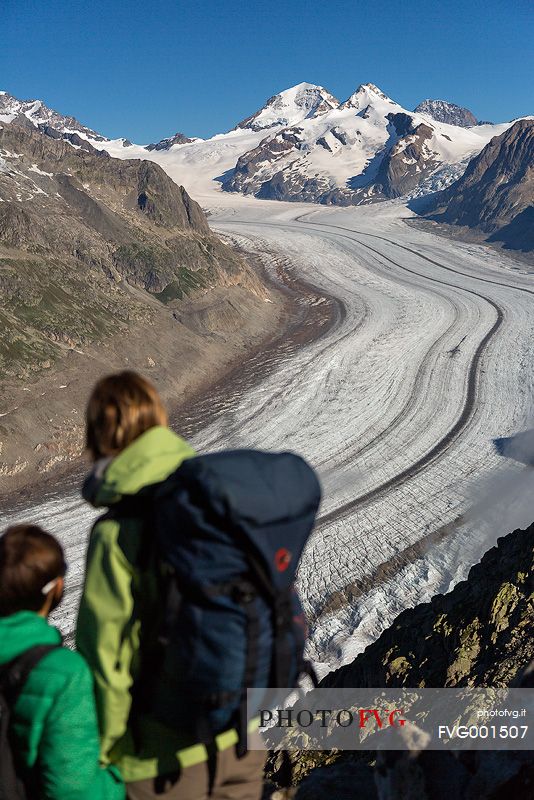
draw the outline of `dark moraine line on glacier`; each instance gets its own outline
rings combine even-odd
[[[401,422],[407,418],[416,404],[420,386],[423,382],[428,363],[434,353],[439,351],[444,342],[451,336],[460,319],[459,306],[452,298],[444,293],[440,295],[454,308],[454,318],[449,326],[433,343],[426,352],[418,367],[414,380],[411,393],[401,409],[386,427],[364,445],[348,445],[344,450],[339,452],[335,461],[335,467],[340,468],[351,464],[356,457],[360,458],[397,427]],[[319,469],[322,464],[318,464]]]
[[[534,294],[534,291],[528,289],[524,287],[519,287],[475,275],[470,275],[443,264],[423,254],[419,251],[401,244],[394,240],[379,235],[327,223],[316,222],[304,219],[307,214],[294,218],[301,224],[305,224],[313,226],[327,227],[338,229],[346,232],[378,239],[410,253],[442,269],[472,280],[478,281],[529,294]],[[345,237],[362,244],[364,244],[353,237]],[[408,268],[400,267],[409,272]],[[456,288],[463,289],[463,287],[454,287]]]
[[[420,539],[400,551],[385,561],[380,563],[369,573],[330,594],[322,607],[316,610],[310,622],[315,625],[320,624],[327,615],[338,611],[345,606],[353,603],[376,587],[389,581],[404,568],[425,557],[430,549],[453,534],[461,524],[466,521],[468,510],[450,522],[433,531],[426,534]]]
[[[464,513],[449,523],[425,535],[421,539],[397,553],[391,558],[379,564],[371,573],[332,593],[327,599],[322,608],[317,610],[312,621],[316,624],[327,615],[335,612],[348,603],[353,602],[377,585],[388,581],[404,567],[424,557],[429,549],[451,535],[464,520]],[[467,424],[475,402],[478,367],[484,350],[503,322],[503,311],[491,300],[471,290],[461,287],[454,287],[479,296],[495,307],[498,314],[497,320],[480,343],[470,367],[468,391],[462,414],[448,434],[425,456],[414,465],[375,489],[320,518],[319,523],[326,524],[351,512],[357,507],[413,476],[443,451]],[[447,271],[487,283],[533,295],[533,291],[523,287],[514,286],[489,279],[467,275],[458,270],[448,267],[412,249],[387,238],[372,234],[356,232],[349,228],[319,223],[306,223],[312,225],[335,228],[360,235],[364,235],[385,241],[417,256]],[[400,265],[379,251],[353,237],[343,236],[357,242],[386,260],[404,270],[413,271]]]
[[[534,295],[534,291],[494,280],[469,275],[428,257],[413,249],[385,237],[358,231],[342,226],[303,220],[302,216],[295,219],[302,224],[342,230],[346,233],[334,235],[354,241],[405,272],[409,272],[431,282],[442,284],[473,295],[485,301],[495,309],[498,318],[479,344],[471,363],[468,376],[468,389],[462,412],[456,422],[446,435],[424,456],[409,467],[379,486],[324,515],[318,519],[318,529],[327,524],[343,518],[357,507],[369,502],[389,490],[403,483],[409,478],[413,477],[432,462],[445,450],[467,425],[474,409],[479,365],[486,347],[500,328],[504,318],[502,309],[491,299],[471,289],[424,275],[400,264],[380,251],[361,241],[354,236],[347,236],[347,232],[379,239],[408,252],[444,270],[461,276],[470,280],[474,280],[527,294]]]
[[[472,415],[475,405],[479,365],[484,351],[503,323],[504,313],[500,306],[492,300],[473,290],[458,286],[438,279],[420,276],[424,279],[471,294],[488,303],[496,311],[497,319],[478,345],[469,368],[467,390],[463,408],[455,423],[443,437],[423,456],[411,465],[387,481],[362,495],[342,505],[318,519],[318,529],[332,522],[342,519],[350,513],[357,507],[369,502],[384,493],[400,485],[417,474],[431,463],[448,448],[467,425]],[[379,251],[362,242],[358,243],[400,269],[418,275],[418,273],[399,264]]]
[[[470,420],[475,406],[477,381],[479,364],[486,347],[502,325],[504,318],[504,313],[500,306],[489,298],[476,291],[450,282],[427,276],[400,264],[376,249],[354,237],[338,233],[330,233],[332,237],[343,238],[356,243],[374,253],[403,271],[414,275],[425,281],[442,285],[470,294],[486,302],[496,313],[496,320],[479,344],[471,362],[468,374],[468,386],[466,396],[462,410],[454,425],[425,455],[399,473],[373,489],[345,503],[317,519],[317,531],[333,522],[338,521],[353,513],[358,508],[414,477],[436,459],[445,451],[464,429]],[[472,277],[460,271],[450,268],[399,244],[398,246],[430,262],[439,267],[468,279]],[[235,221],[239,224],[252,224],[260,227],[266,225],[277,228],[295,228],[299,226],[286,224]],[[493,283],[502,287],[521,291],[530,294],[534,292],[520,287],[512,287],[505,283],[475,278],[484,282]],[[332,227],[353,233],[352,229],[312,222],[307,222],[311,229],[318,225],[322,228]],[[392,244],[397,243],[377,236]]]
[[[363,446],[355,449],[348,447],[336,454],[335,468],[339,468],[351,463],[356,457],[360,457],[398,425],[408,414],[415,401],[417,394],[417,387],[421,384],[428,360],[432,354],[451,333],[453,329],[458,322],[459,316],[458,306],[450,296],[443,293],[442,297],[454,307],[454,317],[453,321],[446,331],[431,345],[420,364],[414,379],[412,392],[409,398],[400,411],[384,430],[379,433]],[[349,332],[332,342],[326,344],[321,351],[322,355],[330,349],[335,349],[345,338],[353,336],[356,330],[365,322],[367,311],[356,327],[352,328]],[[260,412],[270,403],[272,399],[278,397],[275,393],[259,410]],[[232,221],[245,224],[264,224],[244,221]],[[253,416],[244,418],[243,424],[251,420]],[[264,223],[268,225],[280,226],[275,223]],[[320,469],[323,464],[318,463],[316,468]],[[284,387],[283,392],[288,388]]]

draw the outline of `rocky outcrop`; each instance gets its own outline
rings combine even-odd
[[[419,185],[424,177],[432,173],[438,165],[437,155],[428,144],[433,132],[429,126],[422,123],[417,125],[408,114],[389,114],[390,120],[399,138],[384,155],[375,180],[375,193],[389,199],[405,195]]]
[[[90,152],[98,153],[99,152],[104,152],[96,150],[90,142],[82,138],[78,133],[58,130],[47,123],[39,123],[37,126],[40,131],[47,136],[53,139],[63,139],[69,142],[76,147],[82,148]],[[24,118],[17,117],[17,121],[24,124]]]
[[[139,161],[137,172],[137,206],[143,213],[157,225],[171,229],[175,228],[190,229],[209,236],[210,232],[206,217],[198,204],[190,198],[183,186],[179,186],[173,182],[159,166],[150,161]]]
[[[189,138],[179,131],[172,136],[165,138],[156,143],[153,143],[146,146],[146,151],[166,151],[171,149],[175,145],[188,144],[198,140],[194,138]]]
[[[471,160],[463,176],[435,198],[429,216],[436,221],[476,229],[487,236],[488,241],[501,242],[508,248],[522,250],[534,250],[534,229],[532,224],[534,212],[534,119],[524,119],[518,121],[500,136],[494,137],[478,155]]]
[[[441,100],[425,99],[414,109],[414,113],[426,114],[436,121],[461,127],[471,127],[479,124],[475,116],[468,109],[446,101]]]
[[[263,169],[267,164],[269,168],[288,153],[297,152],[302,148],[301,128],[294,127],[282,130],[274,136],[263,139],[258,146],[240,157],[233,172],[223,184],[223,190],[234,192],[242,192],[246,194],[258,194],[262,189],[263,183],[268,181],[263,180]],[[269,197],[264,191],[262,196]]]
[[[512,533],[498,540],[497,546],[488,551],[480,563],[471,568],[467,580],[460,583],[448,594],[436,596],[429,602],[403,612],[385,632],[352,663],[329,674],[320,685],[327,686],[387,687],[508,686],[519,671],[534,659],[534,524],[529,529]]]
[[[436,751],[429,750],[430,737],[427,733],[411,725],[411,730],[399,729],[390,732],[392,738],[404,739],[406,750],[382,751],[378,753],[374,773],[377,800],[475,800],[508,800],[512,798],[530,798],[534,791],[534,765],[531,751]],[[533,686],[534,661],[518,677],[514,685],[526,689]]]
[[[440,687],[471,686],[478,687],[531,686],[534,670],[534,524],[525,531],[518,530],[502,538],[452,591],[402,613],[383,634],[351,663],[329,674],[320,682],[320,687]],[[326,796],[336,799],[348,796],[350,783],[359,780],[368,792],[365,796],[382,800],[434,800],[450,798],[486,800],[507,797],[505,791],[533,785],[531,757],[514,753],[487,753],[469,754],[427,751],[429,735],[410,726],[410,730],[400,729],[396,735],[407,736],[412,744],[410,753],[385,751],[378,757],[374,771],[369,765],[374,759],[374,753],[311,751],[292,753],[294,783],[299,785],[297,800],[319,800]],[[275,779],[281,763],[275,755],[271,761],[270,775]]]
[[[306,160],[308,148],[302,135],[303,129],[299,127],[290,127],[282,130],[271,137],[267,137],[254,149],[240,157],[235,167],[223,184],[223,190],[253,195],[260,199],[284,200],[298,202],[316,202],[335,205],[348,205],[358,201],[358,195],[347,188],[333,189],[331,181],[318,175],[308,176],[306,169]],[[347,138],[343,132],[335,128],[328,132],[332,135],[319,137],[315,144],[331,153],[341,146],[348,145]]]

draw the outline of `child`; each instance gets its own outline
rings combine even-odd
[[[47,622],[48,614],[61,603],[66,567],[63,551],[56,539],[36,525],[22,524],[8,529],[0,538],[0,676],[14,675],[9,666],[22,656],[41,648],[41,656],[19,688],[10,713],[10,739],[15,758],[17,776],[23,781],[27,796],[33,800],[123,800],[124,787],[117,772],[99,767],[99,742],[91,673],[82,656],[61,646],[60,632]]]

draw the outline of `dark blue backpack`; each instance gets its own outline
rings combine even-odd
[[[241,753],[246,750],[246,688],[265,687],[295,687],[301,672],[311,672],[303,657],[306,630],[303,612],[294,586],[297,564],[313,527],[322,491],[313,469],[301,458],[293,454],[242,450],[214,453],[185,460],[176,472],[151,491],[149,526],[156,535],[159,560],[166,578],[165,616],[159,627],[159,651],[154,651],[145,670],[144,701],[153,717],[195,741],[211,742],[217,733],[233,727],[238,729]]]

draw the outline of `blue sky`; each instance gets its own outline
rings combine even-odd
[[[264,0],[82,0],[0,0],[1,45],[0,50],[0,87],[23,99],[38,98],[110,137],[125,136],[139,143],[154,141],[178,131],[204,137],[227,130],[261,106],[274,93],[302,81],[322,84],[343,101],[360,83],[373,82],[408,109],[427,97],[445,99],[469,107],[478,118],[500,121],[534,112],[534,3],[530,0],[411,0]]]

